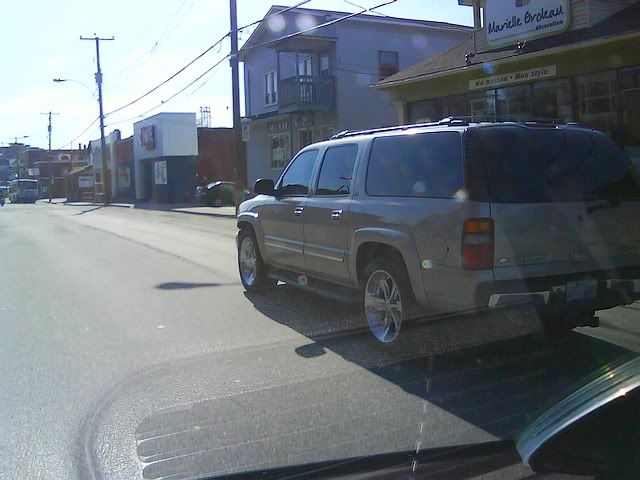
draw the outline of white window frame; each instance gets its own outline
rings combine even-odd
[[[272,70],[264,73],[264,80],[263,84],[264,90],[264,97],[265,106],[272,106],[277,105],[278,101],[278,75],[277,70]]]

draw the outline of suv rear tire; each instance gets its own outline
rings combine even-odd
[[[386,258],[371,260],[364,268],[362,272],[362,302],[364,315],[370,330],[376,340],[382,344],[388,345],[394,343],[397,339],[403,323],[407,320],[412,303],[412,295],[405,269],[396,262]]]
[[[277,281],[268,277],[268,269],[262,258],[259,250],[254,232],[249,228],[242,228],[238,235],[238,265],[241,281],[247,292],[260,292],[275,287]]]

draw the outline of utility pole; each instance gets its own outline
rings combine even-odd
[[[49,198],[49,203],[52,203],[52,198],[53,190],[55,179],[52,168],[52,155],[51,151],[52,149],[52,115],[59,115],[59,113],[54,113],[50,111],[49,112],[41,113],[43,115],[48,115],[48,164],[49,184],[48,188]]]
[[[100,51],[99,49],[100,41],[112,41],[116,39],[114,37],[108,38],[100,38],[94,33],[94,37],[86,37],[80,36],[80,40],[85,40],[94,41],[96,46],[96,55],[97,71],[95,75],[95,78],[98,89],[99,117],[100,123],[101,145],[102,182],[103,186],[103,202],[106,206],[110,201],[110,193],[108,188],[107,179],[108,170],[107,161],[106,143],[104,129],[104,115],[102,89],[102,73],[100,63]]]
[[[245,188],[246,178],[244,156],[244,148],[242,140],[240,106],[239,83],[238,33],[237,14],[237,7],[236,0],[230,0],[230,26],[231,48],[230,61],[232,73],[232,100],[233,122],[233,151],[235,164],[234,173],[235,184],[234,193],[236,209],[236,215]]]

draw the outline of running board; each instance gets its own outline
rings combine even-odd
[[[343,303],[356,304],[359,300],[359,293],[357,289],[336,285],[332,283],[312,277],[283,270],[277,270],[275,269],[270,272],[269,277],[276,280],[281,281],[291,286],[323,296]]]

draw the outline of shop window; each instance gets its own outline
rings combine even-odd
[[[622,111],[622,142],[625,149],[636,166],[640,167],[640,67],[625,69],[620,71],[620,81],[621,89],[620,96]]]
[[[533,114],[536,119],[558,120],[565,123],[574,120],[572,109],[570,79],[562,79],[560,80],[555,80],[539,82],[532,85],[533,91]]]
[[[299,148],[300,150],[306,146],[312,144],[313,142],[313,132],[311,128],[306,128],[298,130]]]
[[[465,117],[469,116],[469,102],[465,95],[456,95],[443,98],[442,103],[442,118],[451,116],[456,117]]]
[[[323,125],[321,128],[321,140],[326,140],[330,139],[334,134],[335,136],[335,127],[330,125]]]
[[[440,120],[442,117],[440,99],[431,99],[433,100],[428,100],[416,102],[409,104],[409,117],[410,123],[426,123]]]
[[[495,104],[497,120],[504,121],[526,121],[532,119],[531,85],[518,86],[501,88],[496,90],[496,97]]]
[[[272,135],[270,138],[270,169],[282,169],[286,165],[287,159],[289,156],[289,133],[282,133],[280,134]]]
[[[576,77],[577,92],[578,96],[579,122],[587,126],[612,134],[615,129],[617,118],[615,95],[616,73],[613,71],[604,72]]]
[[[470,114],[472,121],[496,121],[496,109],[495,90],[489,90],[481,92],[469,96],[469,100]]]
[[[382,80],[399,72],[399,56],[398,52],[392,51],[378,51],[379,69],[379,80]]]

